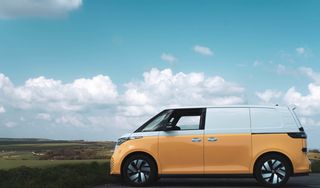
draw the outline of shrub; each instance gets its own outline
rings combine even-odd
[[[19,187],[28,188],[80,188],[89,186],[109,183],[114,180],[109,176],[109,163],[100,163],[94,162],[90,164],[82,164],[62,165],[53,167],[43,168],[39,168],[21,167],[13,169],[7,170],[0,170],[0,187],[13,188],[21,188]]]
[[[315,173],[320,173],[320,161],[319,160],[315,160],[313,161],[312,162],[312,172]]]
[[[310,150],[309,151],[309,152],[314,153],[320,153],[320,151],[317,149],[312,149]]]

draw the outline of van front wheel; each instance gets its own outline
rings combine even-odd
[[[286,158],[283,157],[279,155],[266,155],[258,160],[255,166],[254,172],[255,178],[256,176],[257,181],[263,185],[271,187],[279,187],[285,185],[288,180],[289,180],[291,169],[290,165]]]
[[[139,154],[131,156],[130,157],[126,159],[123,165],[122,174],[122,176],[126,182],[134,186],[146,186],[151,184],[156,180],[157,172],[156,165],[154,161],[147,156]]]

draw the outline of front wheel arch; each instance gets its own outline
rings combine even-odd
[[[135,151],[137,152],[133,152],[127,155],[122,161],[120,171],[121,169],[121,177],[123,174],[123,166],[126,160],[132,156],[137,155],[144,155],[150,158],[154,162],[156,166],[156,172],[158,177],[159,170],[158,172],[158,164],[154,157],[148,153],[139,151]]]

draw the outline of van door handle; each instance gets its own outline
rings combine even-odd
[[[201,139],[199,138],[192,138],[192,142],[201,142]]]
[[[210,142],[214,142],[218,141],[218,139],[214,137],[209,137],[208,140]]]

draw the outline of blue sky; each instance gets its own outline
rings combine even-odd
[[[48,19],[40,18],[26,18],[2,20],[0,24],[1,58],[2,71],[21,84],[27,78],[42,75],[69,81],[79,77],[101,74],[109,74],[115,82],[123,83],[134,77],[139,78],[141,73],[153,67],[165,68],[170,67],[177,71],[199,71],[211,74],[221,74],[231,79],[240,79],[244,82],[249,81],[248,74],[261,75],[262,70],[257,70],[253,67],[246,68],[242,71],[237,71],[236,64],[251,64],[255,61],[271,61],[278,63],[287,64],[286,60],[280,57],[282,53],[294,54],[297,47],[311,48],[315,55],[320,47],[319,27],[320,9],[316,2],[291,1],[185,1],[84,1],[82,7],[66,16]],[[196,44],[210,47],[216,53],[212,58],[200,57],[192,52],[192,47]],[[316,57],[306,58],[297,58],[297,64],[289,64],[294,67],[302,65],[310,66],[316,69]],[[164,52],[174,54],[180,62],[173,65],[163,63],[159,57]],[[263,80],[270,74],[263,74],[256,79]],[[127,74],[119,74],[126,69]],[[22,68],[17,72],[17,65]]]
[[[251,1],[247,0],[237,1],[172,1],[167,0],[151,1],[145,0],[133,1],[129,0],[105,1],[82,0],[64,1],[60,4],[54,1],[44,0],[34,8],[31,1],[15,1],[1,0],[0,5],[0,72],[3,76],[0,95],[11,95],[11,99],[3,96],[0,105],[5,112],[0,113],[0,121],[6,126],[2,126],[0,136],[24,136],[23,132],[30,128],[30,136],[57,138],[64,137],[68,138],[103,139],[104,135],[90,130],[92,125],[99,132],[114,128],[96,125],[93,121],[89,121],[90,117],[104,118],[104,111],[110,110],[110,116],[117,116],[127,125],[115,132],[113,136],[105,136],[112,139],[124,132],[133,129],[163,106],[169,105],[165,94],[159,99],[153,99],[153,93],[149,91],[155,78],[163,78],[163,88],[180,88],[179,82],[171,81],[182,79],[181,83],[189,84],[188,78],[200,79],[197,91],[187,91],[200,95],[201,100],[196,97],[192,100],[193,104],[203,103],[216,104],[222,103],[231,104],[237,103],[262,104],[283,104],[296,103],[306,124],[314,124],[311,129],[320,129],[320,97],[316,96],[320,88],[320,68],[319,64],[320,42],[320,1]],[[84,94],[77,93],[77,109],[57,107],[57,99],[42,90],[49,91],[48,86],[54,91],[63,88],[60,100],[69,100],[70,91],[76,79],[89,79],[83,84],[102,84],[101,88],[106,87],[103,91],[88,91]],[[213,98],[228,97],[217,101],[212,100],[208,101],[201,99],[207,95],[200,92],[207,92],[207,80],[218,77],[225,81],[214,85],[220,91],[208,96]],[[32,127],[41,126],[48,130],[48,134],[33,134]],[[4,92],[4,79],[10,80],[11,94]],[[46,100],[55,101],[51,110],[44,108]],[[122,110],[128,112],[128,108],[137,113],[121,116]],[[58,123],[67,125],[61,127],[61,131],[55,129]],[[22,101],[23,107],[10,101]],[[177,105],[184,105],[189,103],[178,100]],[[129,99],[140,101],[137,105],[132,103]],[[77,129],[67,124],[78,124]],[[69,114],[68,118],[63,118],[62,114]],[[186,75],[180,79],[179,72]],[[30,127],[21,125],[29,122]],[[106,76],[94,79],[98,75]],[[110,101],[101,103],[101,99]],[[70,105],[70,100],[63,103]],[[314,86],[312,91],[307,87]],[[171,95],[178,96],[174,91]],[[33,84],[27,84],[27,79]]]

